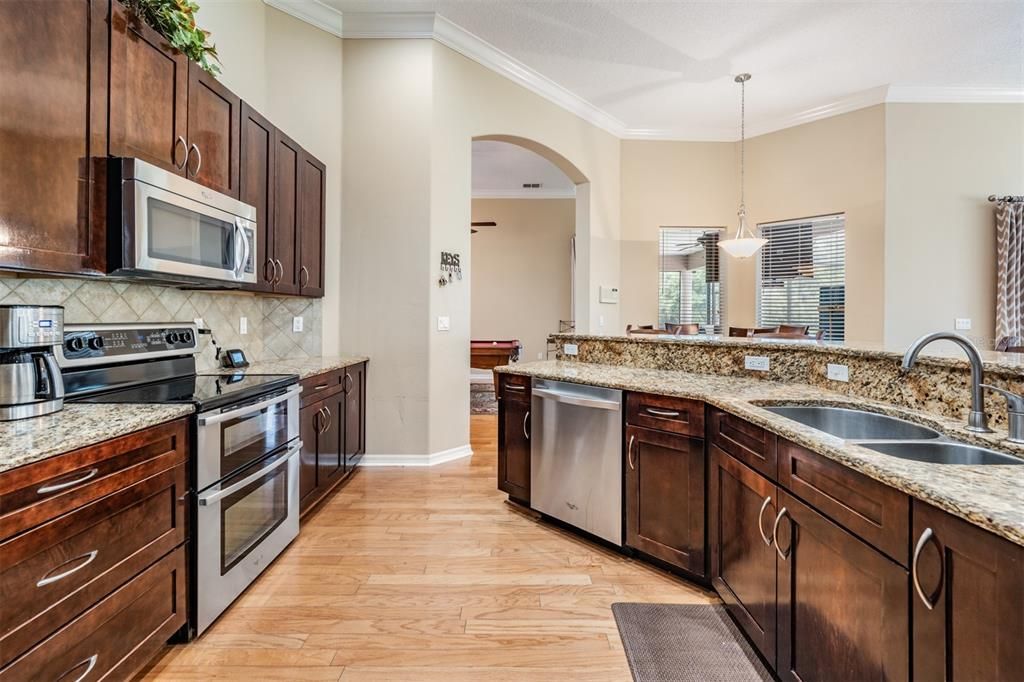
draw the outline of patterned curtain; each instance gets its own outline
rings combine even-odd
[[[1009,347],[1024,346],[1024,202],[999,202],[996,211],[997,235],[997,271],[996,330],[997,350],[1003,350]]]

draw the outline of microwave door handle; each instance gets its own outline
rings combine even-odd
[[[241,226],[240,220],[236,219],[234,226],[233,253],[234,257],[234,263],[233,274],[237,280],[241,278],[241,272],[245,262],[244,231]]]
[[[220,490],[204,495],[199,496],[198,501],[201,506],[209,506],[229,495],[234,493],[262,477],[270,473],[285,463],[294,455],[300,451],[303,446],[302,440],[293,445],[286,453],[269,464],[240,481]]]
[[[241,268],[240,268],[238,276],[240,280],[245,275],[246,267],[249,262],[252,255],[252,247],[249,236],[249,231],[246,229],[247,221],[240,221],[243,241],[244,251]]]
[[[205,426],[212,425],[238,418],[260,411],[272,405],[285,402],[289,399],[300,394],[303,390],[301,386],[297,387],[285,393],[257,403],[235,410],[207,416],[200,416],[198,419],[199,426]]]

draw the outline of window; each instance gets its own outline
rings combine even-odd
[[[723,287],[718,245],[722,228],[661,227],[660,239],[659,326],[696,323],[702,327],[713,326],[715,333],[721,333],[724,308]]]
[[[760,236],[768,240],[759,255],[757,312],[758,326],[769,327],[785,324],[808,325],[811,335],[822,331],[824,340],[839,341],[845,340],[845,216],[841,214],[828,216],[758,225]]]

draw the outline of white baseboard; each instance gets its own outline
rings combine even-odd
[[[472,456],[473,452],[469,444],[430,454],[368,454],[364,455],[359,465],[365,467],[404,466],[428,467]]]

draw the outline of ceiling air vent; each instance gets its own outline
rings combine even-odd
[[[542,183],[523,183],[521,188],[528,189],[538,189],[542,187]]]

